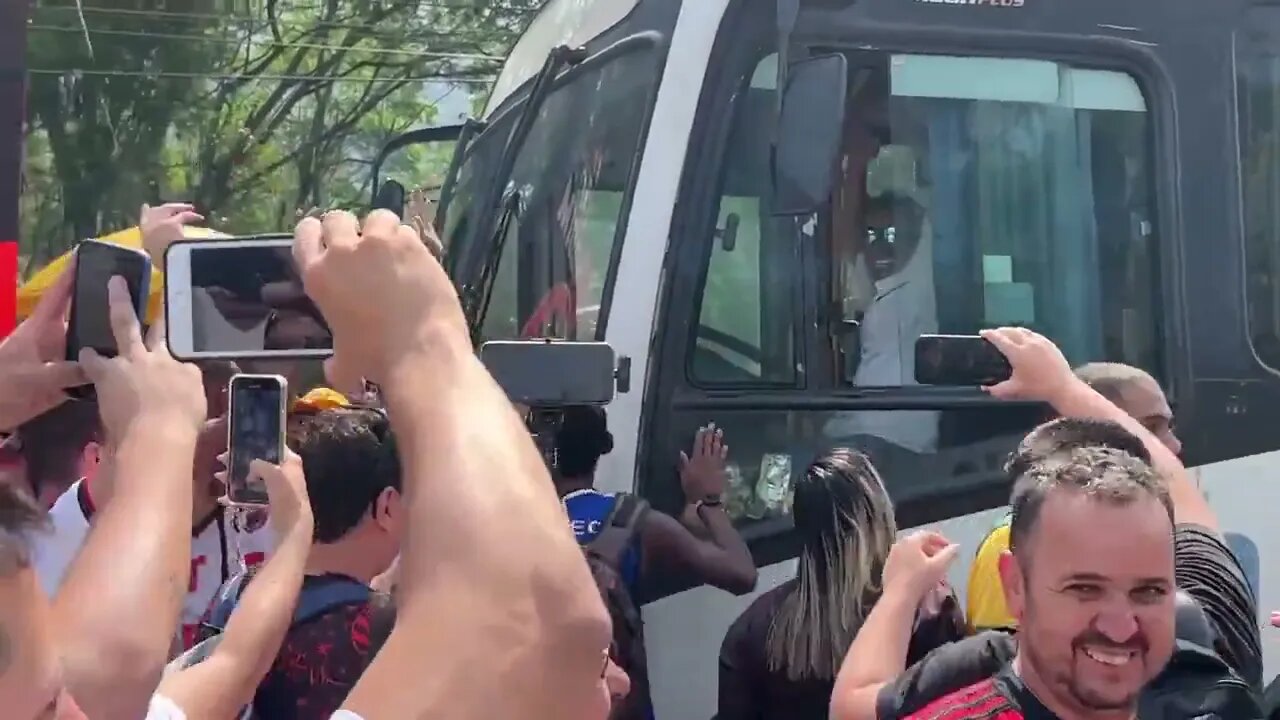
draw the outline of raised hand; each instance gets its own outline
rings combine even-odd
[[[133,305],[124,278],[113,277],[109,284],[110,320],[119,353],[116,357],[108,359],[87,348],[81,351],[80,362],[86,376],[96,387],[101,418],[109,441],[117,443],[144,421],[150,429],[160,428],[189,431],[194,438],[206,420],[206,400],[199,371],[195,366],[178,362],[169,354],[165,341],[163,321],[153,325],[148,341],[144,343]]]
[[[66,361],[67,318],[75,272],[73,259],[71,264],[45,292],[30,316],[0,343],[0,430],[11,430],[68,400],[63,390],[84,384],[85,378],[78,363]]]
[[[468,342],[466,327],[457,294],[438,262],[412,227],[405,225],[390,211],[378,210],[369,215],[361,228],[352,214],[342,211],[329,212],[321,222],[309,217],[302,220],[295,231],[294,252],[307,294],[314,301],[333,331],[335,354],[325,367],[330,381],[339,391],[358,392],[364,379],[383,384],[398,362],[442,342]]]
[[[250,482],[260,480],[266,484],[269,501],[269,516],[272,526],[278,537],[282,538],[294,532],[302,532],[310,539],[314,523],[301,458],[286,447],[282,464],[275,465],[262,460],[255,460],[250,464],[249,475]]]
[[[885,592],[892,590],[908,593],[922,603],[932,590],[945,580],[947,571],[956,558],[959,546],[952,543],[939,533],[928,531],[915,531],[899,539],[891,549],[883,570],[882,581]]]
[[[419,189],[411,193],[404,212],[405,221],[415,229],[432,254],[439,260],[443,254],[443,244],[435,230],[433,220],[432,203],[423,190]]]
[[[167,203],[156,207],[143,204],[140,211],[139,229],[142,235],[143,247],[157,265],[161,264],[167,247],[184,238],[183,228],[188,225],[203,221],[204,217],[195,211],[194,206],[186,203]]]
[[[713,423],[699,429],[695,436],[691,456],[681,452],[680,457],[680,479],[685,496],[691,502],[723,495],[726,490],[727,480],[725,470],[725,465],[728,453],[728,447],[723,440],[723,430],[718,428]]]
[[[1008,359],[1013,371],[1010,379],[996,385],[985,388],[993,397],[1009,400],[1021,400],[1050,402],[1056,394],[1070,387],[1077,381],[1064,355],[1052,341],[1026,328],[1000,328],[982,331],[981,335],[995,346]]]

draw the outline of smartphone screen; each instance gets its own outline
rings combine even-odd
[[[196,354],[247,353],[332,350],[332,335],[321,314],[305,293],[293,260],[290,239],[276,244],[258,244],[240,245],[234,242],[200,244],[190,248],[191,351]]]
[[[481,360],[497,383],[514,403],[530,406],[569,405],[602,405],[614,400],[616,387],[615,375],[616,355],[607,343],[588,342],[498,341],[484,344],[481,349]]]
[[[918,383],[926,385],[967,386],[983,386],[996,384],[1010,378],[1012,369],[1008,361],[996,347],[980,336],[940,335],[923,335],[916,341],[915,376]]]
[[[283,377],[263,375],[235,375],[230,384],[229,457],[227,483],[227,498],[231,503],[241,505],[266,505],[268,501],[266,485],[259,481],[250,481],[250,466],[253,460],[263,460],[275,464],[281,463],[284,440],[284,404],[287,391]]]
[[[144,317],[150,278],[150,260],[142,251],[86,239],[77,249],[74,281],[67,337],[67,360],[76,360],[82,348],[90,348],[104,356],[113,358],[118,352],[110,321],[108,294],[108,282],[112,276],[122,276],[127,283],[131,299],[141,322]]]

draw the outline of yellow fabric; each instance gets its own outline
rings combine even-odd
[[[1015,628],[1017,623],[1008,610],[999,573],[998,565],[1001,554],[1008,549],[1010,527],[1007,520],[990,532],[982,542],[972,564],[968,581],[967,600],[967,616],[971,629],[977,631],[989,629]]]
[[[308,411],[315,412],[325,410],[350,407],[350,403],[344,394],[328,388],[315,388],[293,402],[292,411]]]
[[[17,316],[19,320],[28,317],[46,289],[52,285],[67,267],[74,251],[68,251],[52,261],[32,275],[17,291]],[[163,276],[158,267],[158,263],[153,266],[147,312],[147,322],[152,324],[160,315],[163,308],[164,291]],[[133,227],[97,239],[101,241],[131,248],[140,248],[142,244],[142,236],[139,227]],[[224,234],[204,228],[192,227],[184,227],[184,236],[188,239],[203,239],[226,237]]]

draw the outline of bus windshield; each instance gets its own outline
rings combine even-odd
[[[449,244],[455,283],[466,287],[477,281],[488,263],[495,278],[487,310],[480,320],[482,341],[528,337],[556,337],[590,340],[602,332],[601,306],[610,280],[611,259],[619,248],[621,216],[656,87],[659,57],[654,44],[639,36],[620,51],[602,53],[561,76],[541,107],[507,177],[493,177],[524,105],[515,105],[498,114],[486,131],[473,142],[460,166],[444,231]],[[482,207],[494,186],[503,187],[504,198],[516,194],[517,216],[505,238],[477,237],[485,214],[499,209]],[[490,258],[500,242],[501,254]]]

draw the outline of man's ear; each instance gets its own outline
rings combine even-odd
[[[1019,559],[1010,550],[1006,550],[1001,553],[998,562],[998,568],[1008,610],[1014,619],[1021,623],[1026,604],[1025,589],[1025,569],[1020,563]]]
[[[401,494],[393,488],[388,487],[383,489],[374,501],[374,521],[385,531],[393,534],[398,533],[403,513]]]
[[[89,441],[81,451],[79,472],[80,476],[85,478],[91,481],[96,475],[103,461],[103,457],[105,450],[104,446],[100,443],[96,441]]]

